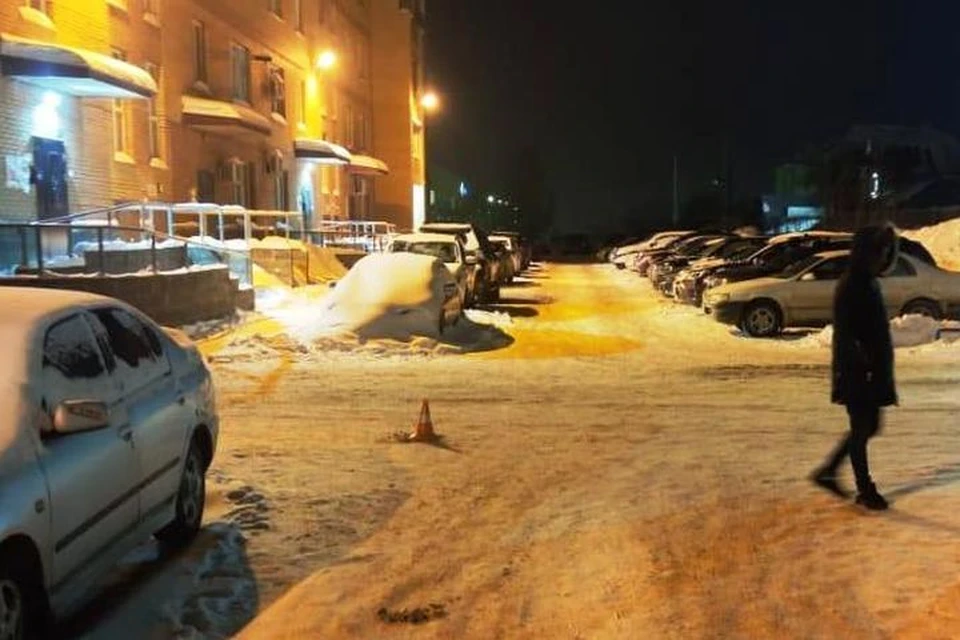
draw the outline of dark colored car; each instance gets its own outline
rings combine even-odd
[[[719,267],[704,278],[701,294],[709,288],[729,283],[769,276],[779,273],[791,265],[812,255],[826,251],[848,249],[852,246],[852,233],[812,232],[808,233],[785,234],[772,239],[767,245],[745,260]]]
[[[659,277],[659,273],[663,266],[675,261],[687,261],[695,259],[710,248],[714,247],[718,242],[730,236],[710,233],[711,234],[697,234],[672,245],[664,251],[657,251],[646,254],[647,258],[646,271],[645,275],[653,281]]]
[[[695,261],[675,274],[672,295],[678,301],[697,306],[702,305],[702,296],[705,289],[705,280],[715,273],[729,266],[745,264],[748,260],[769,243],[770,237],[757,236],[744,238],[745,242],[739,243],[723,253],[723,255]]]
[[[734,236],[719,238],[706,243],[696,256],[674,256],[658,264],[654,273],[649,276],[653,285],[666,297],[675,297],[676,282],[682,277],[688,277],[689,272],[715,265],[725,264],[732,260],[738,260],[748,257],[766,245],[768,238],[757,236],[745,237]]]

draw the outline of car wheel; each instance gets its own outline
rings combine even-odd
[[[782,320],[780,311],[775,303],[767,301],[759,301],[749,305],[744,311],[741,328],[749,335],[753,337],[764,338],[771,337],[779,334],[782,329]]]
[[[933,300],[918,299],[910,302],[905,305],[902,312],[903,315],[922,315],[937,320],[941,320],[941,309]]]
[[[199,531],[202,520],[205,501],[205,472],[203,460],[198,444],[195,440],[191,445],[184,464],[176,500],[175,519],[156,534],[156,538],[164,545],[170,548],[181,548],[190,543],[196,536]]]
[[[36,637],[43,632],[41,628],[43,605],[42,591],[38,585],[39,576],[33,576],[21,556],[9,552],[0,556],[0,640],[22,640]]]

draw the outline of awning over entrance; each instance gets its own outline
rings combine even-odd
[[[270,135],[272,128],[271,120],[251,108],[235,103],[183,95],[182,100],[183,123],[195,129],[209,133],[228,135],[251,132],[264,135]]]
[[[352,156],[348,150],[338,145],[319,139],[311,139],[301,138],[294,141],[295,158],[311,161],[320,164],[328,164],[341,165],[350,164]]]
[[[101,53],[54,43],[24,39],[4,33],[0,35],[0,71],[4,75],[35,84],[51,90],[81,97],[104,98],[150,98],[157,93],[157,84],[148,72],[134,65]]]
[[[371,175],[385,175],[389,173],[389,169],[386,163],[374,157],[355,154],[351,156],[350,167],[350,171],[353,173]]]

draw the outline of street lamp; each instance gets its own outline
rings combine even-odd
[[[427,91],[421,98],[421,106],[428,112],[434,112],[439,109],[440,103],[439,97],[434,91]]]
[[[332,69],[337,64],[337,55],[332,49],[326,49],[317,56],[316,65],[317,69],[324,71]]]

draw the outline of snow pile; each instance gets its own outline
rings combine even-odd
[[[180,639],[216,639],[232,637],[249,620],[256,614],[258,603],[256,578],[249,566],[246,557],[246,541],[241,531],[234,526],[223,524],[214,524],[204,529],[204,537],[211,537],[213,543],[200,558],[187,569],[192,575],[192,589],[187,590],[185,599],[166,602],[163,615],[172,627],[172,637]]]
[[[271,315],[286,325],[291,335],[307,345],[324,336],[355,334],[362,339],[383,338],[406,341],[418,336],[437,338],[444,297],[444,285],[453,280],[443,263],[436,258],[406,253],[371,254],[359,260],[325,297],[315,303],[273,311]]]
[[[953,342],[956,336],[960,336],[960,324],[953,322],[941,322],[923,315],[908,315],[892,319],[890,325],[892,340],[896,348],[907,348],[930,344],[942,339],[948,342]],[[801,345],[830,348],[832,343],[833,329],[832,325],[799,341]]]
[[[905,237],[922,243],[933,256],[939,266],[943,268],[955,271],[960,271],[960,217],[942,223],[912,231],[906,231],[902,233]]]
[[[152,240],[148,239],[137,241],[126,241],[117,239],[103,241],[103,251],[116,251],[149,250],[153,245]],[[94,240],[74,243],[74,252],[78,254],[88,251],[95,252],[99,250],[99,244]],[[161,249],[176,248],[184,246],[184,242],[172,239],[165,240],[156,242],[156,248]]]

